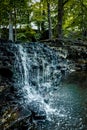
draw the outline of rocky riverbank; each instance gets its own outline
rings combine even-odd
[[[45,42],[45,44],[47,44],[52,48],[53,48],[59,52],[60,52],[61,56],[67,59],[72,61],[75,67],[73,68],[78,71],[82,71],[85,70],[83,71],[87,70],[87,43],[86,41],[78,40],[62,39],[61,44],[59,44],[57,40],[51,42],[49,41]]]

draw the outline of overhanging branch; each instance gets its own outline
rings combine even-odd
[[[63,3],[63,7],[68,1],[70,0],[65,0]]]

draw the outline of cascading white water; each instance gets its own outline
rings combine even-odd
[[[29,66],[32,66],[33,59],[30,58],[32,57],[29,57],[27,53],[27,49],[25,47],[24,49],[22,45],[19,45],[19,51],[21,59],[21,61],[23,72],[22,77],[23,77],[22,81],[21,81],[23,85],[22,89],[24,96],[24,102],[26,103],[25,105],[33,103],[31,102],[36,102],[35,104],[36,106],[38,102],[39,103],[39,107],[41,107],[41,109],[44,109],[46,113],[46,114],[48,118],[49,113],[54,112],[55,112],[55,109],[53,109],[49,106],[51,105],[46,103],[43,101],[47,99],[46,98],[47,94],[43,96],[42,97],[43,93],[41,96],[40,91],[42,94],[41,90],[42,91],[41,87],[48,87],[48,90],[50,86],[51,88],[51,84],[50,82],[46,82],[45,78],[47,77],[47,72],[45,70],[44,61],[42,61],[43,70],[42,74],[43,72],[42,76],[43,80],[42,78],[42,83],[40,83],[40,74],[39,70],[40,71],[38,67],[37,72],[37,73],[36,77],[37,75],[36,79],[37,81],[38,86],[38,90],[34,90],[36,89],[32,86],[31,85],[29,82],[30,78],[36,78],[35,77],[33,77],[34,73],[33,76],[31,73],[30,75],[31,67]],[[33,57],[34,59],[37,58],[37,54],[35,53],[34,52],[34,57]],[[49,71],[49,68],[48,70]]]
[[[25,98],[26,99],[28,100],[25,100],[30,102],[33,98],[34,100],[34,95],[32,95],[37,93],[33,90],[32,89],[32,88],[29,83],[29,66],[30,66],[29,62],[30,64],[29,59],[27,55],[26,48],[23,48],[22,45],[19,45],[19,50],[21,58],[22,68],[23,66],[22,70],[23,68],[23,77],[24,77],[22,82],[23,84],[23,88],[22,88],[24,92]]]
[[[24,74],[24,81],[22,81],[24,84],[24,86],[29,86],[28,77],[28,72],[26,71],[28,71],[26,66],[27,64],[27,56],[26,49],[23,48],[22,45],[19,45],[19,50],[21,58],[22,65],[23,65],[24,72],[23,76]]]

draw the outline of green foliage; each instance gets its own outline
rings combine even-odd
[[[9,24],[9,14],[11,11],[12,15],[13,24],[17,29],[17,38],[20,40],[27,40],[31,41],[33,39],[39,40],[41,38],[41,34],[46,31],[48,30],[48,21],[47,2],[50,2],[51,10],[51,17],[52,25],[53,37],[56,38],[57,38],[57,34],[58,30],[57,26],[58,24],[58,0],[52,1],[54,0],[45,0],[35,1],[37,2],[30,0],[0,0],[0,25],[7,28]],[[64,8],[63,19],[63,24],[62,28],[63,32],[63,35],[67,37],[77,38],[78,37],[87,39],[87,34],[85,37],[84,32],[87,32],[87,0],[63,0],[63,5],[64,3],[63,10]],[[36,29],[32,29],[32,22],[37,27],[37,31],[34,30]],[[21,29],[18,28],[20,26],[21,26]],[[22,28],[22,25],[26,25],[24,26]]]
[[[36,33],[32,28],[26,27],[26,28],[18,30],[17,39],[24,42],[29,41],[29,42],[34,41],[35,41],[35,37]]]
[[[84,34],[82,34],[86,31],[84,30],[87,30],[87,22],[86,24],[87,19],[86,14],[87,16],[87,10],[86,12],[87,8],[87,0],[78,0],[80,1],[76,0],[71,0],[65,5],[64,12],[65,12],[64,17],[63,25],[63,29],[65,33],[65,35],[70,35],[70,33],[75,35],[75,37],[78,37],[82,38]]]

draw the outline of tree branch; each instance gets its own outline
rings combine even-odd
[[[84,4],[82,4],[83,8],[84,6],[86,10],[87,8],[85,4]]]
[[[63,7],[68,1],[70,0],[65,0],[63,3]]]

